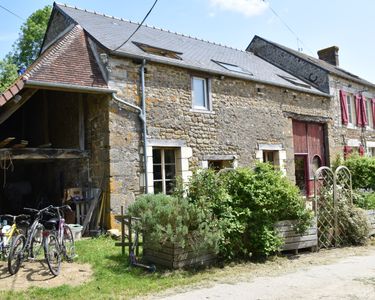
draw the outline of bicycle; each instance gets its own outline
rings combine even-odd
[[[45,223],[46,230],[45,235],[44,251],[48,267],[52,274],[56,276],[59,275],[61,268],[62,255],[68,262],[72,262],[75,255],[75,251],[74,238],[71,230],[69,226],[65,224],[65,220],[63,217],[63,209],[71,210],[70,205],[65,205],[58,207],[51,207],[49,211],[54,210],[57,217],[49,220]]]
[[[5,260],[8,258],[10,247],[14,238],[19,234],[22,233],[21,227],[20,229],[17,224],[18,223],[18,219],[21,219],[20,224],[21,226],[23,218],[25,221],[30,218],[30,216],[28,215],[24,215],[24,214],[16,216],[8,214],[4,214],[6,215],[0,215],[0,255],[3,260]],[[11,225],[7,224],[10,219],[11,221]]]
[[[13,241],[10,248],[8,259],[8,270],[11,275],[16,274],[25,259],[34,259],[37,255],[41,249],[44,239],[43,237],[44,227],[40,222],[44,213],[47,213],[51,207],[48,207],[41,210],[37,210],[32,208],[24,208],[24,210],[28,211],[34,214],[32,224],[27,228],[26,235],[22,233],[16,236]]]

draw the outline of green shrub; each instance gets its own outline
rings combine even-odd
[[[147,242],[158,248],[168,243],[172,243],[176,246],[184,248],[187,245],[194,245],[196,250],[206,248],[218,251],[218,242],[220,235],[217,225],[211,214],[208,210],[203,210],[195,204],[190,203],[187,199],[168,196],[163,194],[151,195],[141,195],[129,208],[129,215],[141,218],[137,229],[142,231],[147,234]]]
[[[221,229],[220,252],[226,258],[244,258],[253,256],[267,256],[277,251],[282,242],[274,228],[275,222],[287,219],[299,220],[299,230],[303,231],[308,225],[311,219],[311,213],[304,209],[304,204],[297,187],[286,179],[279,171],[275,171],[269,164],[258,164],[255,169],[241,168],[217,175],[211,170],[195,172],[188,186],[188,198],[194,203],[205,203],[206,207],[214,213],[218,220],[218,225]]]
[[[371,210],[375,209],[375,192],[365,192],[357,190],[356,190],[354,191],[353,192],[353,203],[360,208],[364,209],[365,210]]]
[[[362,245],[366,243],[370,229],[366,213],[363,209],[348,204],[344,202],[340,202],[337,216],[340,223],[342,232],[340,234],[343,240],[344,244],[351,245]]]
[[[352,183],[353,189],[370,189],[375,191],[375,158],[371,157],[362,157],[358,155],[352,155],[344,161],[344,165],[348,167],[351,172],[352,176]]]

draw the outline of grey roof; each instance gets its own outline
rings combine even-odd
[[[312,93],[327,96],[326,94],[313,87],[309,88],[303,87],[304,82],[296,78],[297,85],[279,76],[295,77],[249,52],[236,49],[214,43],[160,29],[143,25],[129,41],[123,46],[117,50],[116,48],[119,46],[135,31],[139,24],[121,19],[56,3],[54,7],[83,27],[83,29],[99,43],[110,51],[115,54],[145,58],[149,60],[213,73],[276,85],[288,88]],[[160,48],[177,52],[182,59],[180,60],[147,53],[142,50],[132,42],[141,43]],[[214,62],[215,61],[236,65],[250,72],[252,75],[230,71]]]
[[[354,81],[358,83],[375,87],[375,84],[363,79],[356,75],[350,72],[338,67],[331,64],[323,60],[308,55],[287,47],[269,40],[263,38],[255,35],[254,39],[259,38],[284,50],[296,56],[317,66],[323,69],[332,74],[334,74],[340,77]]]

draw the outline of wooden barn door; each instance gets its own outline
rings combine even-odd
[[[295,160],[295,169],[296,183],[300,188],[302,193],[307,196],[311,196],[313,192],[314,172],[320,167],[326,164],[324,138],[324,124],[309,122],[305,122],[293,120],[293,136]],[[303,180],[305,181],[303,185]]]

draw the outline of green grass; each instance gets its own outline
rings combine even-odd
[[[168,288],[194,283],[210,278],[219,270],[215,268],[198,271],[173,271],[159,270],[155,273],[151,274],[144,270],[137,268],[129,268],[128,260],[128,256],[121,256],[121,247],[114,247],[115,241],[109,238],[88,239],[76,242],[76,250],[78,254],[77,263],[89,263],[92,267],[94,273],[92,279],[88,283],[74,287],[67,285],[54,288],[32,288],[22,292],[0,292],[0,299],[76,299],[126,299],[149,293],[153,293],[164,290]]]

